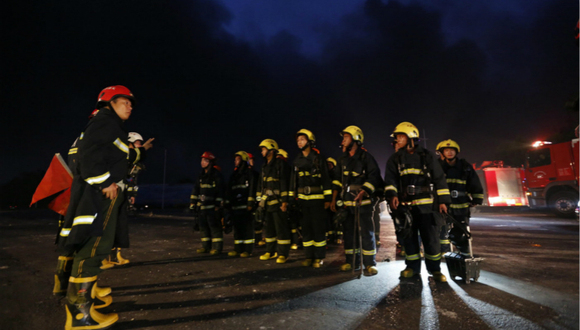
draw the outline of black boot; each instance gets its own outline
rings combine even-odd
[[[66,319],[65,330],[84,329],[104,329],[109,327],[119,319],[117,313],[105,314],[101,314],[95,310],[95,299],[97,299],[95,287],[97,276],[87,278],[80,278],[70,277],[67,293],[66,313],[67,317]]]
[[[73,262],[74,257],[59,256],[55,273],[55,281],[53,291],[53,295],[64,296],[67,292],[68,282],[71,275],[72,268]]]

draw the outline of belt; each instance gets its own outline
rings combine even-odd
[[[297,191],[298,191],[299,194],[307,194],[305,195],[314,194],[319,194],[323,192],[322,188],[319,186],[307,186],[303,187],[298,187]]]
[[[362,189],[363,185],[357,184],[353,184],[348,186],[347,185],[346,192],[349,192],[360,191],[358,190]]]
[[[462,197],[467,196],[467,193],[464,191],[451,190],[450,193],[451,197],[454,198]]]
[[[422,193],[427,193],[432,191],[430,187],[421,186],[409,185],[406,188],[406,194],[410,196]]]

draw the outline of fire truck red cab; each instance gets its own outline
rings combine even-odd
[[[579,140],[575,139],[569,142],[553,144],[549,142],[538,141],[534,143],[532,148],[528,150],[526,157],[526,168],[525,172],[526,184],[528,188],[527,195],[530,207],[534,208],[545,207],[549,207],[556,215],[564,217],[570,217],[574,215],[579,199],[579,169],[578,165],[579,157]]]

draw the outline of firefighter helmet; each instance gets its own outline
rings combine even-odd
[[[401,122],[401,123],[397,125],[393,132],[390,136],[393,137],[397,134],[399,133],[406,134],[408,138],[419,138],[419,131],[417,127],[411,123],[409,122]]]
[[[143,138],[139,133],[135,132],[129,132],[128,137],[128,142],[133,143],[140,140],[141,141],[143,141]]]
[[[347,133],[351,135],[353,140],[359,142],[361,145],[364,141],[364,136],[362,131],[359,127],[351,125],[351,126],[346,127],[340,134],[341,136]]]
[[[296,133],[295,137],[297,138],[300,135],[304,135],[308,138],[307,139],[313,143],[316,141],[314,134],[309,130],[305,129],[301,129]]]
[[[235,156],[240,156],[243,162],[244,161],[248,161],[250,158],[248,153],[244,151],[239,151],[235,153]]]
[[[330,163],[331,163],[335,166],[337,166],[337,163],[335,159],[331,157],[329,157],[325,160]]]
[[[265,139],[260,143],[259,147],[263,147],[267,149],[268,150],[278,150],[278,144],[272,139]]]
[[[213,153],[206,151],[201,155],[201,158],[205,158],[209,160],[215,160],[216,158]]]
[[[437,146],[436,152],[437,151],[442,152],[442,149],[447,148],[455,148],[458,154],[460,151],[460,147],[457,142],[454,141],[450,139],[440,142]]]
[[[120,85],[113,86],[107,87],[100,92],[97,103],[97,108],[101,107],[107,104],[115,99],[119,97],[125,97],[131,100],[133,107],[136,101],[134,96],[128,88],[124,86]]]
[[[247,153],[249,159],[254,159],[254,158],[253,154],[249,153]]]
[[[288,153],[283,149],[278,149],[278,155],[284,157],[282,158],[288,159]]]

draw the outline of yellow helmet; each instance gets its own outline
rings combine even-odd
[[[260,143],[259,147],[263,147],[269,150],[278,150],[278,144],[272,139],[265,139]]]
[[[288,159],[288,153],[283,149],[278,149],[278,155],[283,157],[287,159]]]
[[[309,141],[311,141],[314,143],[316,140],[314,135],[310,130],[304,129],[300,129],[296,134],[296,138],[300,135],[305,135]]]
[[[331,157],[328,157],[326,160],[326,161],[331,163],[335,166],[337,166],[337,163],[335,159]]]
[[[239,151],[235,153],[235,156],[240,156],[242,160],[243,161],[247,161],[249,160],[249,156],[247,152],[243,151]]]
[[[351,126],[346,127],[340,134],[341,136],[345,133],[347,133],[351,135],[354,141],[357,141],[361,143],[361,145],[364,141],[364,136],[362,131],[359,127],[351,125]]]
[[[408,138],[419,138],[419,131],[417,127],[411,123],[409,122],[400,122],[402,123],[398,124],[393,132],[393,133],[389,136],[394,138],[395,134],[401,133],[406,134]]]
[[[447,140],[441,141],[437,146],[436,150],[440,152],[445,148],[455,148],[457,151],[458,154],[460,151],[460,147],[457,142],[454,141],[450,139]]]

